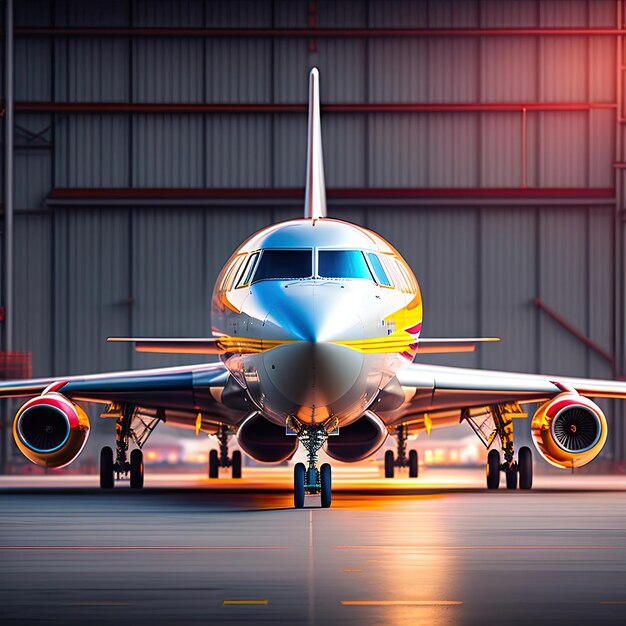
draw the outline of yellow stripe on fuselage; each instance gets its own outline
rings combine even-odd
[[[341,340],[330,342],[335,345],[342,345],[363,353],[394,353],[413,352],[415,348],[416,337],[405,330],[415,326],[421,322],[422,316],[422,307],[420,295],[419,294],[406,306],[385,318],[385,322],[393,322],[395,328],[391,334],[384,336],[353,340]],[[225,336],[220,338],[219,345],[224,352],[240,354],[255,354],[264,352],[282,345],[295,343],[295,340],[271,340],[248,337],[239,337]]]
[[[346,346],[363,353],[415,353],[416,336],[406,331],[422,323],[422,306],[421,295],[418,291],[409,304],[386,317],[383,321],[394,324],[394,329],[392,333],[386,336],[357,340],[337,341],[332,343]]]

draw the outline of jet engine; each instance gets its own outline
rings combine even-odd
[[[364,415],[355,422],[340,428],[339,434],[328,438],[326,448],[328,455],[337,460],[344,462],[355,462],[365,459],[378,450],[386,440],[388,433],[385,426],[378,416],[368,410]]]
[[[281,427],[269,421],[257,412],[244,420],[237,433],[237,440],[242,449],[252,458],[262,463],[279,463],[291,457],[298,447],[299,441],[296,436],[287,435],[285,427]]]
[[[20,451],[34,464],[54,468],[66,466],[78,457],[87,440],[90,428],[89,418],[82,408],[57,392],[50,393],[31,399],[22,406],[17,413],[13,425],[13,436]]]
[[[550,463],[555,466],[565,468],[580,467],[592,461],[601,451],[607,438],[607,422],[599,406],[590,400],[573,392],[564,392],[553,398],[541,406],[534,415],[531,424],[532,436],[539,453]]]

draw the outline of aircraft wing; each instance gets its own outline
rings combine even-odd
[[[424,428],[424,415],[428,415],[425,421],[432,421],[432,426],[458,424],[462,409],[509,402],[526,403],[544,401],[565,390],[574,390],[584,396],[599,398],[626,398],[626,381],[585,379],[554,375],[541,375],[449,367],[414,363],[400,369],[397,378],[405,394],[405,402],[397,410],[384,415],[385,422],[390,425],[400,424],[414,420]]]
[[[138,406],[194,415],[204,410],[227,421],[229,416],[237,417],[222,406],[220,401],[222,390],[228,384],[229,374],[223,363],[219,362],[199,365],[132,371],[113,372],[101,374],[8,381],[0,381],[0,398],[35,396],[50,388],[61,393],[72,400],[105,403],[128,403]]]

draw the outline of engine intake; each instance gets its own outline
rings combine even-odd
[[[242,449],[255,460],[264,463],[279,463],[291,457],[298,447],[299,441],[297,437],[287,435],[285,428],[272,423],[257,412],[244,420],[237,433],[237,440]]]
[[[13,426],[13,435],[19,449],[32,463],[47,467],[58,468],[67,465],[77,458],[86,443],[90,428],[89,420],[83,409],[59,393],[53,392],[31,399],[22,406],[16,415]]]
[[[337,460],[344,462],[355,462],[365,459],[378,450],[386,440],[388,433],[385,426],[378,416],[368,410],[361,418],[345,427],[341,427],[338,435],[327,438],[326,450],[328,455]]]
[[[606,419],[599,406],[587,398],[565,391],[547,402],[539,408],[533,417],[531,425],[533,440],[540,454],[551,464],[562,468],[580,467],[592,461],[600,452],[606,440],[608,429]]]

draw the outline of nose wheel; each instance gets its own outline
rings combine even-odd
[[[300,441],[307,451],[307,465],[298,462],[294,467],[294,508],[304,508],[305,495],[320,495],[321,508],[327,508],[331,506],[332,496],[332,472],[330,464],[324,462],[318,469],[318,452],[327,440],[329,430],[333,430],[337,424],[333,418],[322,424],[306,425],[294,418],[289,418],[287,422],[288,426],[297,433]]]
[[[304,463],[297,463],[294,467],[294,508],[304,508],[305,496],[319,494],[322,508],[330,508],[332,500],[332,469],[329,463],[322,464],[319,470],[314,469],[307,471],[306,467]]]

